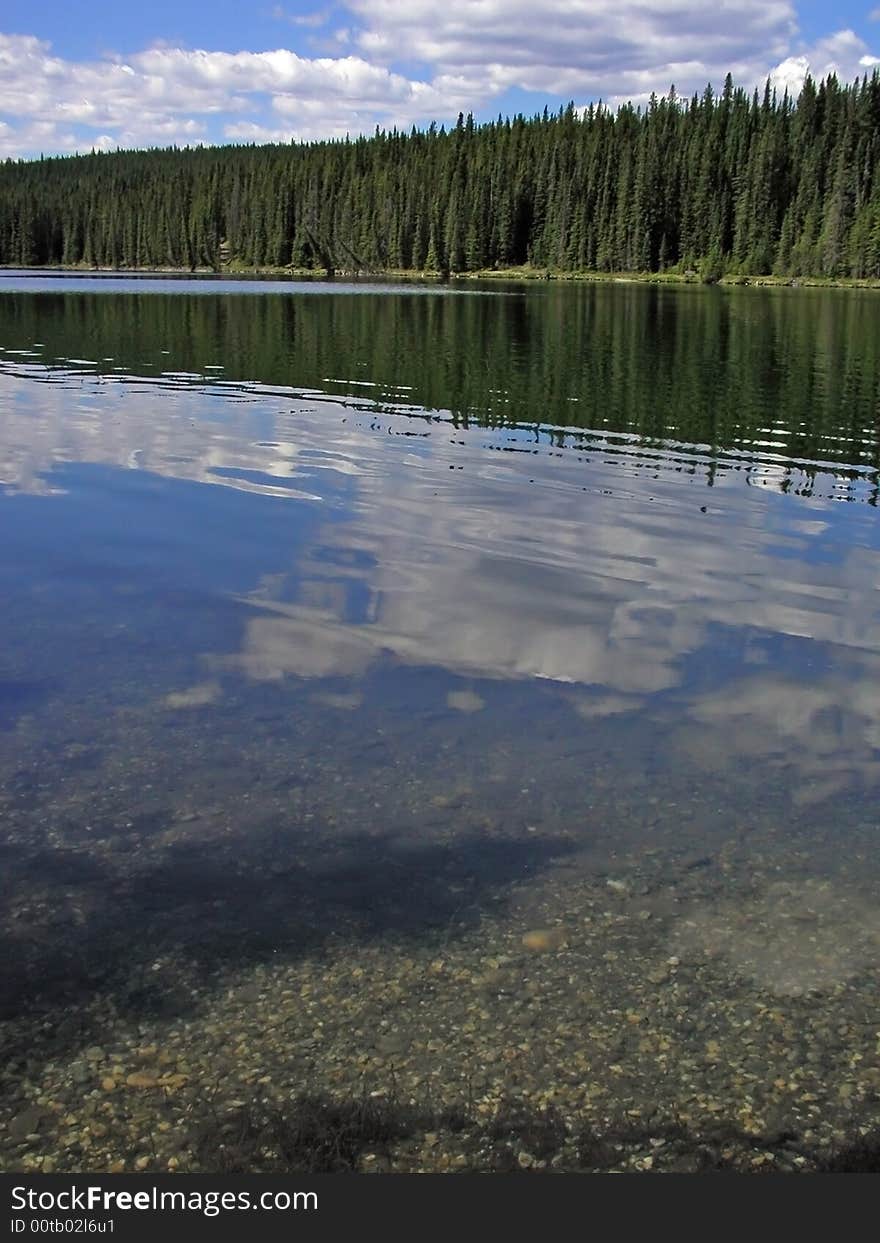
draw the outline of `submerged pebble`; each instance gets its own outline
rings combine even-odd
[[[475,713],[485,708],[486,704],[484,699],[472,690],[450,692],[446,698],[447,705],[454,710],[467,714]]]
[[[162,702],[168,708],[177,709],[206,706],[212,704],[219,698],[220,688],[218,684],[213,682],[209,682],[196,685],[181,691],[169,693]]]
[[[524,948],[536,953],[547,952],[560,949],[567,942],[568,934],[564,928],[551,928],[547,929],[537,929],[526,932],[522,937],[522,944]]]

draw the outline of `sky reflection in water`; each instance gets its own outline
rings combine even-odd
[[[5,352],[1,463],[9,530],[3,557],[6,581],[38,586],[61,532],[78,534],[65,555],[65,577],[88,581],[94,561],[122,576],[150,574],[168,588],[199,583],[223,602],[242,605],[239,650],[191,652],[195,666],[216,681],[236,672],[256,682],[294,678],[360,680],[382,662],[437,669],[456,679],[543,683],[595,728],[610,717],[658,718],[659,738],[677,741],[690,759],[717,765],[744,756],[783,769],[798,801],[853,787],[866,792],[877,782],[880,729],[877,523],[872,506],[834,504],[835,496],[870,497],[870,476],[821,475],[807,499],[779,491],[791,478],[788,464],[642,445],[620,436],[573,437],[563,450],[542,432],[453,428],[448,412],[393,412],[366,398],[336,399],[252,383],[212,383],[194,375],[118,376],[39,361]],[[232,490],[255,497],[251,508],[222,499]],[[206,483],[224,489],[209,501],[193,499]],[[382,680],[373,678],[369,694],[382,695]],[[23,498],[43,497],[39,512]]]

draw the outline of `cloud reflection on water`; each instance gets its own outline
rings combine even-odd
[[[513,452],[509,433],[473,429],[465,435],[438,421],[416,441],[392,435],[405,421],[362,402],[169,377],[152,380],[102,377],[14,359],[3,362],[0,478],[6,491],[51,497],[64,463],[99,463],[318,507],[318,535],[301,538],[291,509],[289,561],[237,599],[247,609],[240,650],[204,654],[210,677],[233,671],[258,682],[297,678],[361,680],[387,658],[402,665],[439,668],[460,678],[556,683],[580,716],[598,722],[633,711],[660,713],[683,757],[707,770],[758,758],[798,775],[804,803],[853,785],[875,786],[880,775],[880,697],[874,689],[880,658],[880,569],[873,510],[832,504],[834,474],[807,499],[782,495],[791,473],[764,460],[684,463],[682,450],[603,448]],[[722,633],[802,641],[815,653],[815,668],[799,656],[791,668],[761,669],[761,642],[734,659],[726,677],[709,689],[692,685],[688,661],[713,657]]]

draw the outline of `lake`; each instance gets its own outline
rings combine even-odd
[[[812,1169],[851,1158],[860,1133],[880,1125],[880,853],[877,848],[880,771],[880,300],[868,291],[463,282],[453,286],[20,276],[0,274],[0,1009],[4,1062],[0,1166],[12,1170]]]

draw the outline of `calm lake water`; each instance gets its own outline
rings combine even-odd
[[[880,853],[877,848],[880,771],[880,300],[873,292],[544,284],[439,286],[0,277],[0,1021],[3,1061],[0,1163],[4,1169],[277,1169],[295,1166],[276,1119],[298,1117],[314,1154],[320,1127],[355,1119],[346,1143],[308,1169],[812,1168],[880,1122]]]

